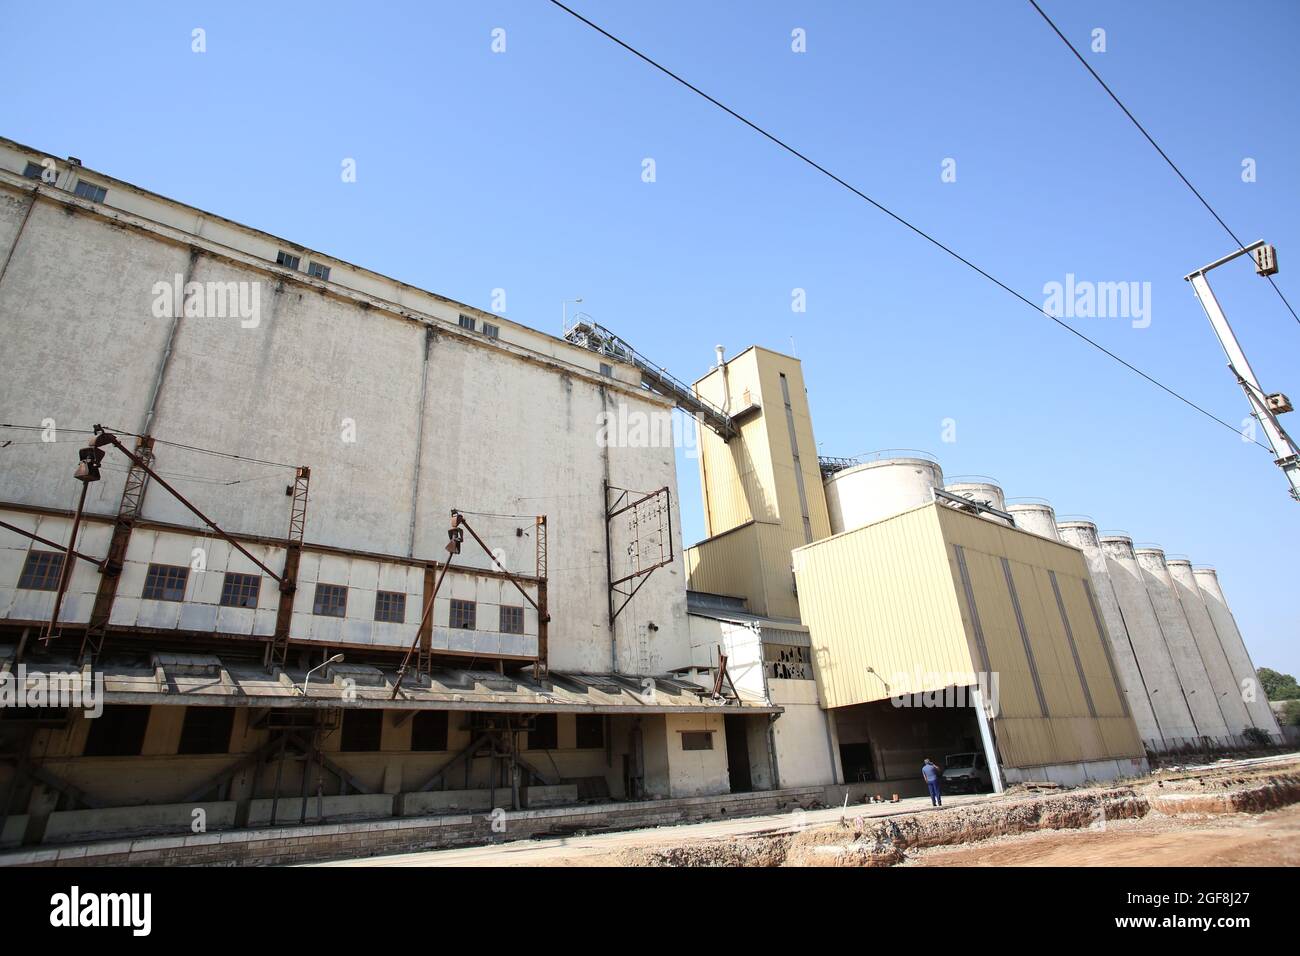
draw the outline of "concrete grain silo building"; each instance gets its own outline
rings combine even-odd
[[[1118,602],[1120,612],[1142,674],[1152,707],[1160,727],[1165,750],[1202,746],[1201,736],[1184,693],[1175,664],[1149,593],[1130,538],[1124,535],[1113,534],[1100,537],[1100,546]]]
[[[1257,673],[1238,627],[1224,595],[1216,570],[1210,567],[1195,567],[1193,574],[1222,647],[1230,663],[1254,727],[1263,731],[1279,743],[1282,739],[1281,730],[1259,683]]]
[[[1164,641],[1170,652],[1184,697],[1191,712],[1200,736],[1221,747],[1229,745],[1230,732],[1212,683],[1166,564],[1164,552],[1158,548],[1146,546],[1135,549],[1135,556]]]
[[[1062,542],[1080,549],[1088,566],[1096,605],[1109,640],[1112,653],[1130,711],[1148,750],[1157,753],[1168,749],[1163,730],[1152,703],[1150,693],[1113,584],[1101,546],[1096,525],[1088,520],[1069,520],[1057,525]]]
[[[909,453],[878,460],[821,459],[820,475],[809,467],[816,444],[798,360],[754,347],[715,368],[695,385],[700,395],[723,407],[755,410],[729,442],[702,430],[700,468],[709,537],[686,552],[691,589],[741,599],[761,632],[781,630],[780,617],[799,620],[809,639],[813,667],[838,781],[888,783],[889,789],[916,792],[922,758],[976,753],[1005,780],[1044,779],[1067,783],[1132,775],[1146,768],[1145,747],[1131,716],[1094,604],[1086,565],[1077,551],[1047,537],[1012,528],[1001,489],[989,479],[948,483],[934,460]],[[791,714],[789,707],[775,722],[778,741]],[[819,747],[816,734],[805,738],[809,755]]]
[[[1051,504],[1043,500],[1023,500],[1006,506],[1006,511],[1013,516],[1016,526],[1022,529],[1054,541],[1062,541],[1057,526],[1055,512]]]
[[[1167,557],[1166,564],[1177,596],[1188,623],[1233,742],[1239,744],[1243,742],[1242,734],[1253,722],[1243,700],[1242,692],[1233,673],[1231,664],[1223,648],[1195,578],[1191,562],[1185,559]]]
[[[1012,523],[1003,516],[1006,512],[1006,501],[1003,489],[995,480],[986,476],[962,476],[956,479],[950,479],[944,487],[946,492],[983,506],[987,509],[979,512],[982,518],[1004,524]]]

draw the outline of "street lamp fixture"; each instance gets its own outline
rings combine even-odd
[[[341,663],[344,659],[344,655],[340,653],[336,654],[307,672],[301,692],[305,698],[307,695],[307,687],[312,673],[330,664]]]

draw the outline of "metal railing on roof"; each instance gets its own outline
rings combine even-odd
[[[889,459],[916,458],[939,464],[938,458],[933,454],[925,450],[906,448],[890,448],[871,451],[848,457],[819,456],[818,460],[823,476],[828,476],[837,472],[875,461],[884,461]]]

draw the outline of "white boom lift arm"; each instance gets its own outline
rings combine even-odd
[[[1278,272],[1275,249],[1260,239],[1185,276],[1191,284],[1228,359],[1228,366],[1242,388],[1252,409],[1252,416],[1259,422],[1275,458],[1275,462],[1283,471],[1290,483],[1290,495],[1300,502],[1300,451],[1278,420],[1278,415],[1293,410],[1289,399],[1282,393],[1266,394],[1260,385],[1231,327],[1208,282],[1207,272],[1242,255],[1252,254],[1258,275],[1268,276]]]

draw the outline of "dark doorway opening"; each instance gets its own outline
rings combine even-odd
[[[871,743],[840,744],[841,762],[845,781],[851,783],[856,782],[873,781],[877,779],[873,762]]]
[[[736,715],[725,715],[724,722],[728,761],[730,787],[731,793],[751,792],[753,788],[751,772],[746,718]]]

